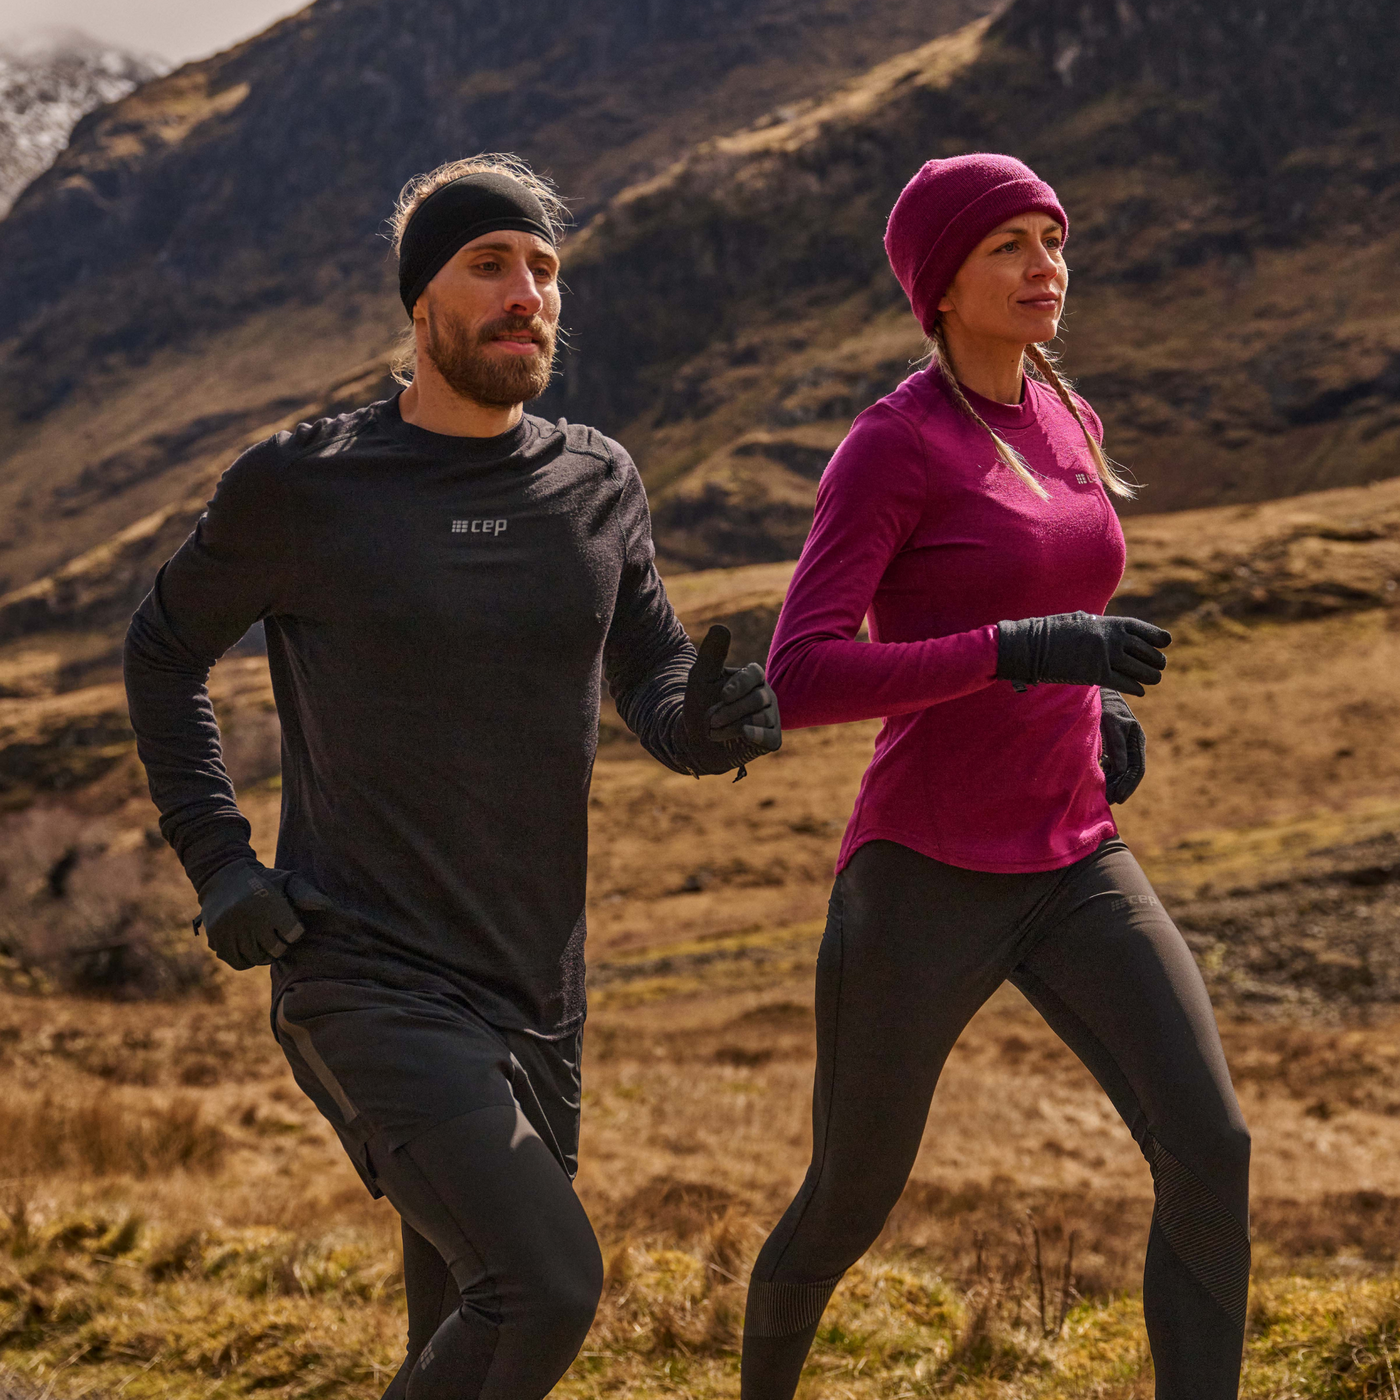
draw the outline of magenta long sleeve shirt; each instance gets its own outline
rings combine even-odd
[[[1043,500],[998,459],[988,434],[959,411],[932,369],[914,375],[858,417],[821,478],[813,526],[785,599],[770,654],[769,673],[787,729],[880,717],[884,720],[841,847],[837,870],[868,840],[892,840],[950,865],[990,872],[1041,871],[1071,864],[1117,830],[1105,798],[1096,686],[1041,685],[1020,693],[995,677],[998,621],[1082,610],[1100,615],[1120,582],[1126,555],[1123,535],[1077,423],[1049,387],[1027,378],[1022,404],[1008,406],[967,393],[980,415],[1018,449],[1049,494]],[[1097,436],[1102,426],[1085,404],[1086,421]],[[870,641],[856,640],[867,617]]]

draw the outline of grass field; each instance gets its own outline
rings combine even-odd
[[[402,1332],[402,1283],[393,1211],[367,1197],[327,1128],[297,1091],[266,1028],[266,974],[235,975],[216,965],[191,990],[127,1002],[32,991],[0,995],[0,1357],[13,1397],[374,1396],[396,1367]],[[581,1192],[604,1245],[608,1285],[595,1329],[560,1394],[635,1397],[735,1395],[746,1268],[806,1166],[812,1042],[811,969],[821,921],[775,917],[807,908],[801,867],[782,885],[729,871],[712,882],[658,876],[659,888],[612,902],[604,881],[587,1042]],[[1153,1392],[1136,1288],[1151,1205],[1149,1173],[1100,1091],[1015,992],[1003,989],[971,1024],[941,1083],[914,1178],[875,1249],[838,1290],[815,1347],[803,1397],[1148,1397]],[[1400,1219],[1400,1024],[1304,966],[1311,999],[1260,1003],[1231,969],[1240,949],[1218,930],[1225,952],[1211,967],[1228,1053],[1255,1138],[1255,1274],[1245,1395],[1267,1397],[1394,1397],[1400,1356],[1400,1286],[1394,1244]],[[696,788],[625,757],[600,764],[597,796],[605,812]],[[1389,884],[1359,884],[1347,916],[1394,943],[1394,895]],[[738,923],[748,890],[767,891],[770,922]],[[768,819],[758,772],[731,796]],[[644,938],[638,908],[658,911],[656,939]],[[614,877],[625,878],[627,852],[607,848]],[[1203,927],[1210,899],[1187,904]],[[1289,898],[1269,890],[1226,900]],[[813,856],[813,889],[826,878]]]
[[[366,1196],[327,1130],[299,1095],[266,1036],[261,977],[220,975],[202,1002],[106,1006],[60,997],[12,997],[0,1005],[6,1096],[0,1115],[0,1336],[16,1394],[163,1396],[372,1396],[394,1370],[402,1326],[402,1286],[392,1210]],[[843,1282],[823,1324],[803,1393],[812,1396],[1150,1396],[1152,1387],[1136,1289],[1150,1205],[1147,1170],[1095,1086],[1012,991],[996,996],[960,1043],[938,1094],[916,1175],[873,1254]],[[809,978],[780,955],[765,962],[719,958],[674,975],[603,976],[588,1040],[582,1194],[604,1243],[609,1283],[597,1323],[561,1394],[638,1396],[735,1394],[745,1270],[805,1166],[811,1027]],[[1391,1396],[1400,1353],[1400,1283],[1392,1269],[1400,1202],[1400,1115],[1394,1071],[1400,1048],[1393,1023],[1343,1028],[1225,1018],[1226,1041],[1257,1142],[1256,1269],[1245,1394],[1256,1397]],[[735,961],[751,970],[744,984],[729,977]]]
[[[266,974],[229,974],[185,933],[192,897],[160,840],[130,752],[94,720],[93,771],[67,795],[18,803],[0,819],[0,1360],[0,1397],[374,1397],[397,1366],[404,1328],[395,1215],[366,1195],[329,1131],[299,1094],[266,1027]],[[1233,1073],[1255,1138],[1255,1264],[1244,1394],[1257,1398],[1400,1397],[1400,752],[1393,743],[1399,638],[1390,609],[1244,627],[1208,613],[1177,628],[1169,682],[1139,706],[1149,737],[1149,781],[1122,815],[1123,828],[1187,934],[1215,996]],[[735,1396],[746,1269],[803,1174],[809,1145],[813,965],[837,841],[874,737],[873,724],[796,733],[740,785],[672,776],[606,729],[591,802],[590,991],[580,1192],[603,1242],[609,1281],[596,1326],[559,1393],[579,1397]],[[1147,1397],[1153,1392],[1137,1289],[1151,1204],[1149,1171],[1096,1085],[1015,993],[1004,989],[976,1018],[950,1059],[911,1183],[875,1249],[838,1289],[815,1346],[802,1398]],[[278,800],[264,663],[244,657],[220,664],[215,685],[257,847],[271,859]],[[22,698],[0,704],[15,750],[67,762]],[[754,587],[760,612],[772,582],[747,574],[732,586]]]

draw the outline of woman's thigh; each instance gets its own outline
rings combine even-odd
[[[822,1277],[837,1273],[868,1247],[901,1192],[920,1145],[933,1091],[948,1054],[971,1016],[1007,977],[1035,919],[1062,874],[1003,876],[952,868],[892,842],[875,842],[861,848],[835,883],[817,969],[817,1061],[813,1100],[814,1157],[802,1189],[763,1253],[765,1270]]]
[[[1149,1136],[1213,1188],[1232,1217],[1247,1226],[1248,1133],[1231,1081],[1210,998],[1190,950],[1125,844],[1115,839],[1101,846],[1093,858],[1078,864],[1042,915],[1043,925],[1035,945],[1010,977],[1096,1077],[1144,1149]]]

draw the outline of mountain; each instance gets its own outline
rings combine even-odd
[[[75,124],[94,108],[117,101],[139,85],[157,76],[166,67],[160,60],[101,43],[78,30],[48,27],[0,42],[0,219],[6,214],[20,192],[51,163],[67,143]]]
[[[0,631],[14,640],[41,630],[115,629],[238,447],[277,426],[386,391],[383,352],[400,320],[377,227],[401,177],[442,157],[494,144],[515,147],[581,197],[566,260],[572,353],[539,410],[594,422],[623,438],[644,469],[667,571],[792,559],[806,534],[817,477],[853,415],[900,379],[923,349],[879,244],[885,214],[904,179],[926,156],[989,147],[1020,153],[1060,187],[1073,221],[1065,364],[1107,421],[1109,447],[1146,485],[1134,509],[1150,512],[1285,496],[1392,476],[1400,459],[1400,327],[1386,290],[1400,234],[1390,211],[1400,193],[1400,123],[1389,90],[1400,41],[1381,0],[1087,0],[920,6],[886,0],[853,11],[843,0],[617,0],[607,14],[530,0],[531,25],[497,23],[484,0],[322,0],[238,48],[155,81],[83,121],[69,148],[0,225],[0,362]]]
[[[504,9],[491,0],[321,0],[232,50],[168,74],[83,120],[56,165],[29,188],[0,228],[0,580],[22,586],[194,486],[199,471],[163,467],[171,439],[211,451],[312,397],[384,347],[401,324],[381,229],[402,183],[411,174],[474,150],[512,148],[557,179],[583,221],[616,190],[659,172],[694,145],[830,86],[987,9],[992,0],[871,0],[856,11],[844,0],[601,0],[588,7],[550,0]]]
[[[924,158],[974,149],[1013,150],[1057,185],[1070,215],[1071,290],[1064,338],[1067,368],[1107,422],[1109,447],[1145,484],[1137,511],[1259,500],[1386,477],[1400,471],[1400,321],[1387,290],[1400,239],[1400,114],[1392,87],[1400,37],[1387,2],[1016,0],[999,13],[891,60],[798,110],[703,144],[659,178],[621,192],[582,234],[569,259],[575,357],[554,399],[572,415],[613,425],[647,466],[662,550],[674,565],[692,568],[791,557],[804,539],[817,477],[854,413],[896,384],[923,352],[921,336],[885,263],[880,233],[899,188]]]

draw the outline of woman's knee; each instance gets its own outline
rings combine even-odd
[[[1237,1113],[1226,1115],[1208,1131],[1195,1133],[1190,1140],[1191,1157],[1199,1174],[1220,1184],[1222,1190],[1226,1184],[1236,1189],[1247,1186],[1252,1148],[1251,1134],[1241,1115]]]
[[[1210,1146],[1217,1174],[1217,1192],[1238,1217],[1247,1221],[1249,1212],[1249,1184],[1252,1141],[1250,1133],[1242,1118],[1236,1120],[1217,1134]]]
[[[1248,1176],[1252,1149],[1252,1135],[1241,1117],[1221,1132],[1216,1149],[1226,1170],[1232,1174]]]
[[[777,1281],[809,1283],[842,1274],[866,1253],[880,1234],[904,1187],[903,1177],[898,1183],[869,1180],[860,1184],[823,1182],[816,1191],[800,1193],[766,1242],[755,1266],[754,1277],[765,1283]]]
[[[1207,1111],[1198,1110],[1188,1115],[1173,1115],[1172,1120],[1152,1127],[1151,1135],[1161,1147],[1166,1147],[1204,1182],[1237,1187],[1248,1180],[1253,1139],[1234,1095],[1222,1095],[1219,1102]]]
[[[1227,1120],[1212,1126],[1209,1130],[1198,1129],[1178,1143],[1150,1133],[1142,1145],[1153,1172],[1159,1217],[1166,1221],[1215,1220],[1220,1229],[1233,1236],[1238,1228],[1247,1237],[1251,1136],[1239,1115],[1233,1115]],[[1227,1227],[1227,1219],[1236,1223]]]
[[[884,1228],[891,1213],[901,1198],[905,1182],[889,1183],[882,1190],[878,1185],[871,1189],[865,1199],[853,1196],[835,1204],[834,1209],[827,1213],[825,1231],[829,1237],[838,1242],[843,1259],[842,1268],[847,1268],[872,1247]]]

